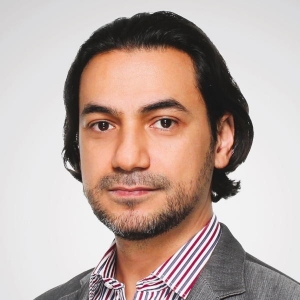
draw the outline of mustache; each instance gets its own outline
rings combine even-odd
[[[104,176],[100,179],[97,188],[101,190],[107,190],[112,188],[117,185],[134,186],[139,186],[139,185],[148,187],[154,189],[170,189],[171,183],[165,176],[158,174],[135,172],[130,173],[115,173]]]

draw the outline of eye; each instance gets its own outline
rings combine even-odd
[[[91,126],[94,130],[102,132],[107,131],[115,128],[114,127],[114,126],[109,123],[110,122],[104,121],[98,121],[100,122],[93,123]]]
[[[151,127],[157,128],[158,129],[165,130],[170,128],[176,124],[177,122],[175,120],[168,118],[164,118],[160,119],[154,123]]]

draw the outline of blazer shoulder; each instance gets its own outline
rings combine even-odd
[[[276,269],[260,260],[248,253],[246,253],[245,260],[246,258],[246,262],[248,262],[257,266],[261,266],[262,268],[266,268],[266,270],[272,274],[273,273],[278,274],[282,276],[288,280],[290,280],[294,282],[299,285],[300,285],[300,283],[295,280],[292,278],[288,276],[282,272]]]
[[[202,271],[189,296],[188,300],[205,299],[223,299],[264,300],[300,300],[300,284],[272,267],[257,259],[244,251],[243,247],[239,243],[224,224],[221,224],[222,232],[221,236],[211,256]]]
[[[250,294],[253,296],[249,299],[267,299],[271,294],[273,299],[279,299],[300,300],[300,283],[274,268],[256,258],[250,254],[246,253],[245,260],[245,269],[244,271],[246,288],[248,295]]]
[[[89,270],[83,272],[74,277],[65,283],[53,288],[34,299],[35,300],[57,300],[63,297],[64,296],[69,295],[76,292],[81,289],[83,282],[81,281],[91,273],[93,269],[89,269]]]

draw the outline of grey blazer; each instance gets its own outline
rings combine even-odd
[[[224,224],[221,224],[222,228],[222,233],[220,239],[209,260],[202,271],[195,285],[189,294],[186,300],[217,300],[221,299],[240,300],[300,300],[300,284],[283,274],[246,253]],[[35,300],[88,300],[89,279],[92,270],[88,270],[72,279],[66,283],[51,290],[36,298]]]

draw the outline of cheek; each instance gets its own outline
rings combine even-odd
[[[194,135],[191,137],[187,136],[173,143],[164,145],[156,144],[155,150],[151,154],[151,167],[153,172],[157,172],[167,176],[171,180],[174,182],[192,182],[198,177],[202,169],[206,164],[207,153],[210,148],[210,136],[199,138],[199,135]]]
[[[84,186],[90,188],[94,187],[98,183],[99,179],[110,171],[111,161],[111,157],[112,151],[106,147],[100,147],[95,143],[90,142],[82,140],[79,144],[80,146],[80,161],[82,176],[82,181]]]

